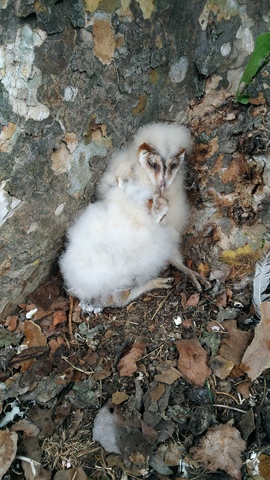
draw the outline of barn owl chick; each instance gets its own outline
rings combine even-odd
[[[68,241],[66,250],[60,259],[60,268],[64,278],[67,290],[72,295],[78,297],[84,310],[98,312],[105,306],[122,306],[127,304],[142,293],[157,288],[171,288],[172,279],[159,278],[158,274],[167,264],[168,260],[177,248],[178,242],[178,235],[161,222],[167,211],[168,207],[168,201],[154,195],[150,204],[151,191],[130,180],[125,186],[112,189],[108,198],[89,205],[69,230],[67,235]]]
[[[169,206],[165,218],[166,224],[176,230],[180,241],[184,230],[187,225],[189,213],[189,207],[185,192],[183,161],[186,153],[190,152],[192,148],[192,139],[189,130],[182,125],[163,123],[145,125],[141,128],[135,136],[131,146],[115,154],[112,159],[98,186],[98,198],[108,198],[112,190],[119,187],[123,188],[131,181],[136,182],[143,189],[150,189],[152,199],[154,195],[161,195],[167,201]],[[179,250],[169,259],[170,263],[190,277],[197,289],[201,290],[200,282],[207,287],[211,286],[206,279],[197,273],[187,268],[183,263],[182,257]]]
[[[112,159],[98,186],[98,194],[102,199],[109,193],[110,189],[116,187],[118,179],[125,183],[131,179],[135,179],[139,181],[141,185],[149,187],[153,193],[162,193],[172,185],[182,163],[186,152],[189,153],[192,147],[192,141],[190,133],[185,127],[179,125],[164,123],[148,124],[141,128],[135,136],[131,146],[114,154]]]

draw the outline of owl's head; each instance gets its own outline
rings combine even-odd
[[[182,126],[174,124],[161,123],[147,125],[141,128],[135,137],[134,141],[134,145],[138,153],[138,161],[146,172],[152,184],[163,194],[164,190],[170,187],[178,173],[186,152],[189,153],[192,148],[192,139],[189,130]]]

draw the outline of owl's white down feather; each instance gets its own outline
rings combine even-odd
[[[146,186],[151,189],[153,194],[157,186],[152,184],[147,173],[143,168],[138,161],[138,149],[140,145],[146,143],[154,147],[164,159],[169,159],[173,157],[183,148],[189,154],[192,148],[192,138],[188,129],[181,125],[165,123],[153,123],[141,127],[135,136],[132,144],[128,147],[115,152],[107,168],[98,185],[97,190],[99,198],[104,198],[110,193],[110,189],[115,186],[116,178],[129,179],[136,179],[142,186]],[[183,173],[177,176],[183,177]],[[178,187],[178,191],[183,189]]]
[[[69,230],[67,236],[68,241],[66,250],[60,259],[60,267],[68,292],[78,298],[83,302],[90,302],[97,298],[105,298],[117,289],[129,289],[135,285],[140,285],[157,276],[166,265],[178,245],[179,237],[175,230],[168,226],[156,222],[147,207],[147,201],[150,197],[150,192],[133,183],[129,182],[125,189],[119,188],[112,189],[109,196],[104,200],[89,205]]]
[[[141,144],[147,143],[155,148],[163,158],[167,160],[174,157],[182,148],[189,154],[192,148],[192,138],[188,129],[182,125],[165,123],[153,123],[141,127],[135,136],[132,144],[128,147],[119,151],[115,152],[110,162],[97,187],[98,199],[108,198],[115,187],[118,177],[128,182],[132,179],[140,184],[142,189],[148,188],[151,193],[150,197],[156,193],[157,185],[152,183],[149,176],[148,171],[144,169],[138,160],[138,149]],[[169,209],[166,216],[166,223],[176,229],[179,234],[179,241],[188,222],[189,212],[189,207],[184,186],[185,168],[181,166],[173,182],[170,187],[165,189],[164,196],[168,201],[169,205]]]

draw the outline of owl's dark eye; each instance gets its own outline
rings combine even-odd
[[[158,171],[159,167],[159,165],[155,162],[149,159],[147,160],[148,162],[148,164],[153,170]]]
[[[175,163],[172,163],[170,167],[171,169],[172,170],[178,167],[178,163],[174,162]]]

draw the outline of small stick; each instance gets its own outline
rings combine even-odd
[[[83,373],[87,375],[91,375],[95,372],[93,370],[89,370],[89,371],[83,369],[75,366],[72,362],[69,361],[67,357],[62,355],[61,358],[65,361],[70,365],[71,365],[73,369]]]
[[[213,404],[214,407],[216,407],[228,409],[236,411],[242,413],[248,413],[246,412],[248,411],[244,410],[234,407],[226,405],[218,404]]]
[[[161,309],[164,304],[168,298],[175,289],[177,287],[173,287],[165,297],[160,303],[154,314],[151,319],[151,323],[153,321],[157,314]]]
[[[239,405],[239,401],[232,395],[226,392],[220,391],[214,391],[215,394],[220,395],[224,395],[229,397],[235,401],[235,403]]]
[[[72,325],[72,318],[74,303],[74,297],[71,295],[69,296],[70,306],[68,318],[68,325],[70,337],[73,341],[74,336],[73,338]]]
[[[16,456],[16,459],[29,463],[31,468],[31,471],[34,477],[37,473],[36,466],[41,466],[41,463],[38,462],[28,457],[20,455]]]

